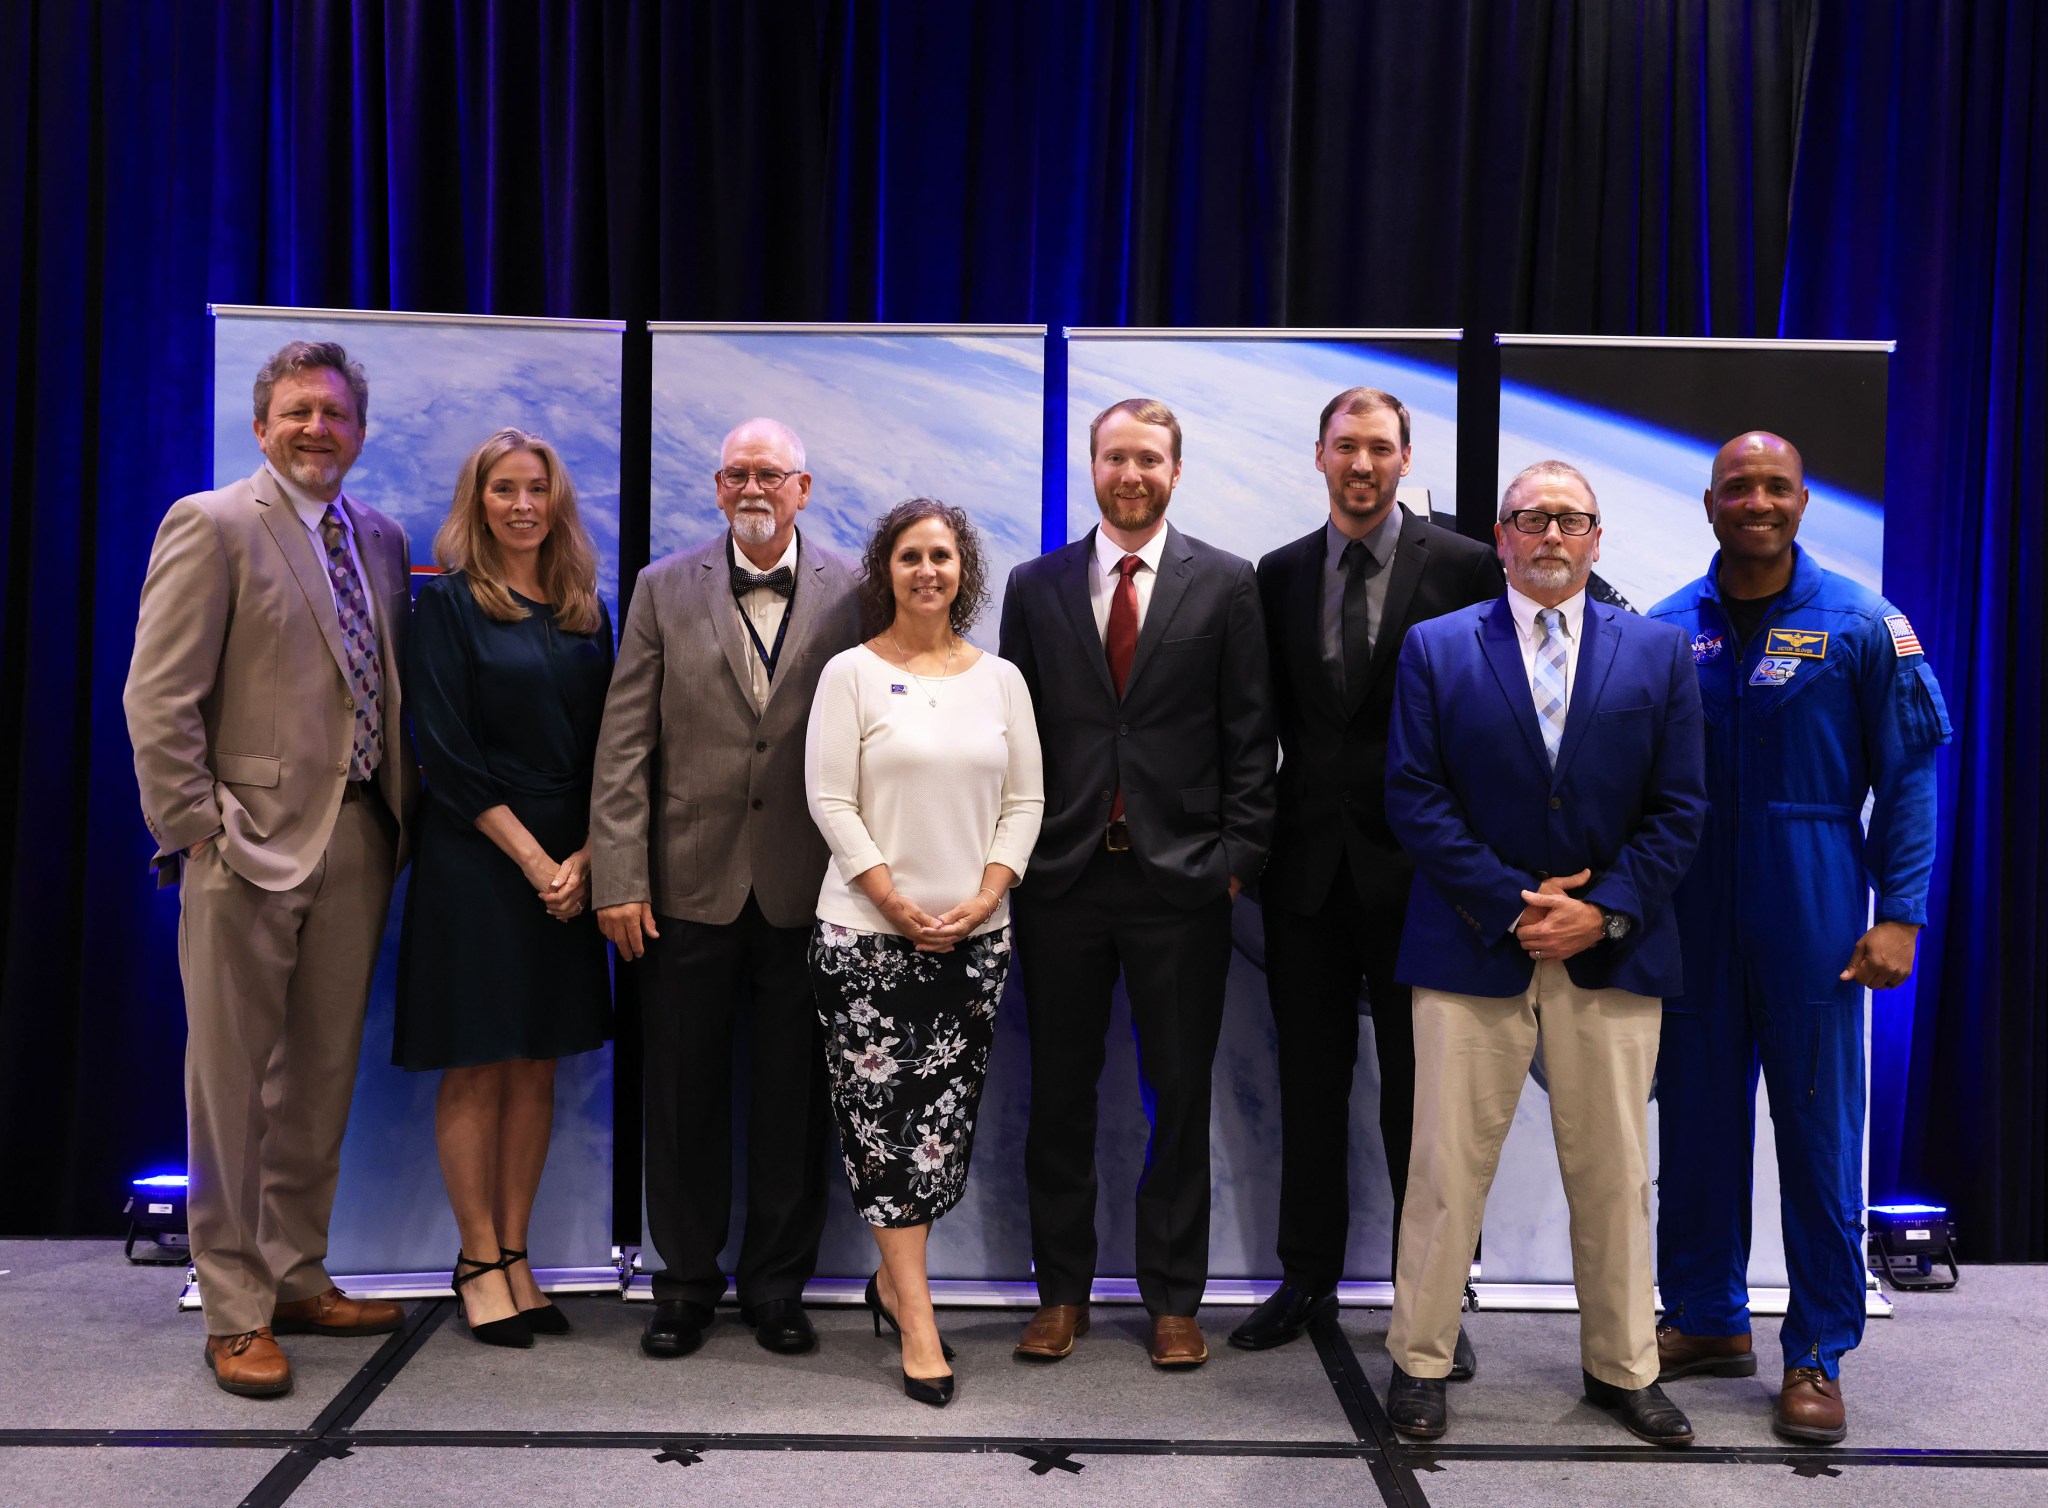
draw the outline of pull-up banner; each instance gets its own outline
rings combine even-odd
[[[1800,449],[1810,496],[1798,541],[1821,565],[1881,591],[1888,342],[1819,342],[1502,335],[1497,499],[1515,473],[1539,459],[1566,460],[1585,474],[1598,497],[1603,533],[1593,592],[1640,612],[1704,573],[1717,546],[1704,509],[1714,455],[1725,441],[1750,430],[1773,431]],[[1487,1283],[1565,1284],[1571,1280],[1569,1218],[1559,1175],[1539,1057],[1501,1156],[1483,1227],[1480,1268]],[[1766,1097],[1759,1083],[1750,1273],[1752,1290],[1781,1290],[1787,1285],[1775,1159]],[[1650,1106],[1654,1217],[1658,1106]],[[1782,1295],[1756,1301],[1759,1310],[1782,1313]]]
[[[1411,412],[1411,467],[1398,496],[1412,512],[1455,530],[1457,515],[1457,330],[1069,329],[1065,454],[1058,460],[1066,478],[1067,540],[1079,538],[1099,521],[1089,466],[1088,423],[1109,404],[1132,397],[1157,398],[1173,411],[1183,431],[1183,471],[1167,516],[1178,530],[1252,561],[1326,524],[1330,506],[1325,479],[1313,465],[1319,417],[1328,401],[1350,387],[1371,386],[1391,393]],[[1274,1034],[1265,981],[1262,918],[1248,897],[1233,905],[1233,954],[1215,1068],[1212,1125],[1211,1298],[1227,1280],[1278,1278],[1279,1094]],[[1111,1050],[1099,1089],[1100,1272],[1130,1272],[1134,1258],[1134,1191],[1143,1167],[1149,1131],[1134,1049]],[[1391,1276],[1392,1199],[1378,1117],[1379,1081],[1369,1001],[1360,996],[1358,1065],[1351,1095],[1350,1208],[1345,1277],[1354,1281]],[[1128,1004],[1119,988],[1112,1041],[1129,1043]]]
[[[965,510],[982,539],[993,600],[968,637],[991,651],[996,645],[1004,582],[1015,565],[1040,553],[1044,419],[1044,327],[1035,325],[822,325],[654,323],[652,333],[651,559],[698,545],[725,532],[714,483],[724,435],[749,417],[770,417],[789,426],[803,442],[813,490],[798,525],[805,534],[856,567],[875,520],[909,497],[932,497]],[[1026,1280],[1031,1268],[1022,1175],[1027,1065],[1022,998],[1014,969],[998,1019],[998,1037],[976,1132],[973,1167],[962,1203],[933,1227],[928,1260],[934,1278]],[[876,1264],[873,1239],[855,1209],[835,1160],[819,1277],[864,1278]],[[732,1271],[745,1222],[744,1179],[738,1179],[725,1270]],[[747,1074],[735,1072],[735,1143],[743,1167]]]
[[[578,490],[580,515],[599,552],[599,589],[616,616],[619,525],[619,451],[622,323],[215,306],[214,482],[217,487],[250,475],[263,461],[252,432],[254,377],[269,355],[290,340],[337,341],[365,368],[370,396],[364,448],[343,485],[348,493],[400,522],[408,536],[415,580],[433,573],[432,541],[448,511],[461,463],[492,432],[508,425],[539,433],[555,446]],[[434,1135],[434,1103],[439,1074],[410,1074],[391,1065],[396,965],[407,878],[402,875],[393,898],[366,1017],[364,1043],[331,1227],[330,1269],[341,1274],[405,1275],[447,1268],[458,1239],[439,1174]],[[611,1269],[612,1053],[609,1048],[563,1060],[557,1075],[555,1132],[530,1231],[535,1266],[547,1269]]]

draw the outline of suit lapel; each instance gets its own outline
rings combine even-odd
[[[797,563],[794,572],[798,585],[786,607],[788,626],[777,662],[777,675],[770,678],[767,702],[771,703],[778,687],[784,682],[783,669],[795,663],[807,638],[815,627],[824,563],[818,552],[804,550],[799,533]],[[745,648],[747,654],[753,651],[749,643]]]
[[[1579,650],[1553,784],[1562,780],[1597,713],[1598,701],[1616,656],[1620,635],[1608,620],[1614,609],[1588,599],[1583,617]]]
[[[1397,504],[1403,511],[1395,557],[1389,567],[1390,574],[1368,671],[1360,686],[1349,688],[1349,710],[1355,710],[1373,685],[1395,665],[1404,633],[1403,628],[1426,564],[1431,525]]]
[[[1188,588],[1192,572],[1193,551],[1188,549],[1182,536],[1169,524],[1166,529],[1160,565],[1140,632],[1125,690],[1126,701],[1138,682]]]
[[[730,586],[728,544],[722,536],[700,558],[700,578],[703,607],[733,676],[749,705],[753,702],[752,684],[748,658],[753,653],[738,619],[738,613]]]
[[[1511,719],[1521,731],[1534,758],[1547,769],[1548,757],[1537,720],[1528,673],[1523,661],[1518,634],[1507,598],[1503,594],[1481,619],[1478,631],[1483,652],[1497,680],[1508,705]]]
[[[324,560],[301,519],[266,468],[260,468],[251,479],[252,492],[263,506],[261,517],[300,588],[345,681],[349,678],[348,660]]]
[[[1055,591],[1083,650],[1083,658],[1090,663],[1103,692],[1114,702],[1115,690],[1110,677],[1101,633],[1096,626],[1090,588],[1096,561],[1095,549],[1096,531],[1092,529],[1077,545],[1071,558],[1063,563],[1055,582]]]

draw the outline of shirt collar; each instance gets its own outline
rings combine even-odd
[[[288,479],[266,460],[265,467],[305,526],[311,530],[319,530],[329,504],[313,497],[303,489]],[[335,503],[336,511],[342,522],[344,536],[352,535],[352,527],[346,508],[340,507],[338,497]]]
[[[1519,636],[1526,642],[1538,642],[1536,616],[1542,606],[1509,585],[1506,596]],[[1583,588],[1558,606],[1563,615],[1566,636],[1575,643],[1580,641],[1587,596]]]
[[[787,567],[794,577],[797,565],[800,534],[792,530],[792,538],[782,555],[768,570],[772,571],[779,568]],[[728,562],[731,566],[759,574],[752,561],[738,551],[736,543],[728,532]]]
[[[1125,553],[1135,553],[1146,568],[1157,574],[1162,559],[1168,530],[1162,526],[1144,546],[1134,552],[1127,552],[1110,540],[1099,526],[1095,534],[1095,555],[1100,575],[1114,575]]]
[[[1403,526],[1401,506],[1397,503],[1381,521],[1361,540],[1367,552],[1382,570],[1392,561]],[[1333,519],[1325,524],[1327,560],[1333,566],[1352,540],[1337,528]]]

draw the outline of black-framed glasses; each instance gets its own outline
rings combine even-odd
[[[778,469],[727,467],[717,473],[719,483],[728,490],[737,491],[744,489],[750,480],[756,480],[764,491],[773,492],[798,473]]]
[[[1570,511],[1554,513],[1539,509],[1518,509],[1510,512],[1504,520],[1521,533],[1527,535],[1540,535],[1546,532],[1552,523],[1556,524],[1561,534],[1574,537],[1589,535],[1598,523],[1598,515],[1584,512]]]

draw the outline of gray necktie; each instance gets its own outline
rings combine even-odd
[[[1558,608],[1543,608],[1535,615],[1541,633],[1537,644],[1533,691],[1537,711],[1550,766],[1555,767],[1563,733],[1567,708],[1566,649],[1563,615]]]

